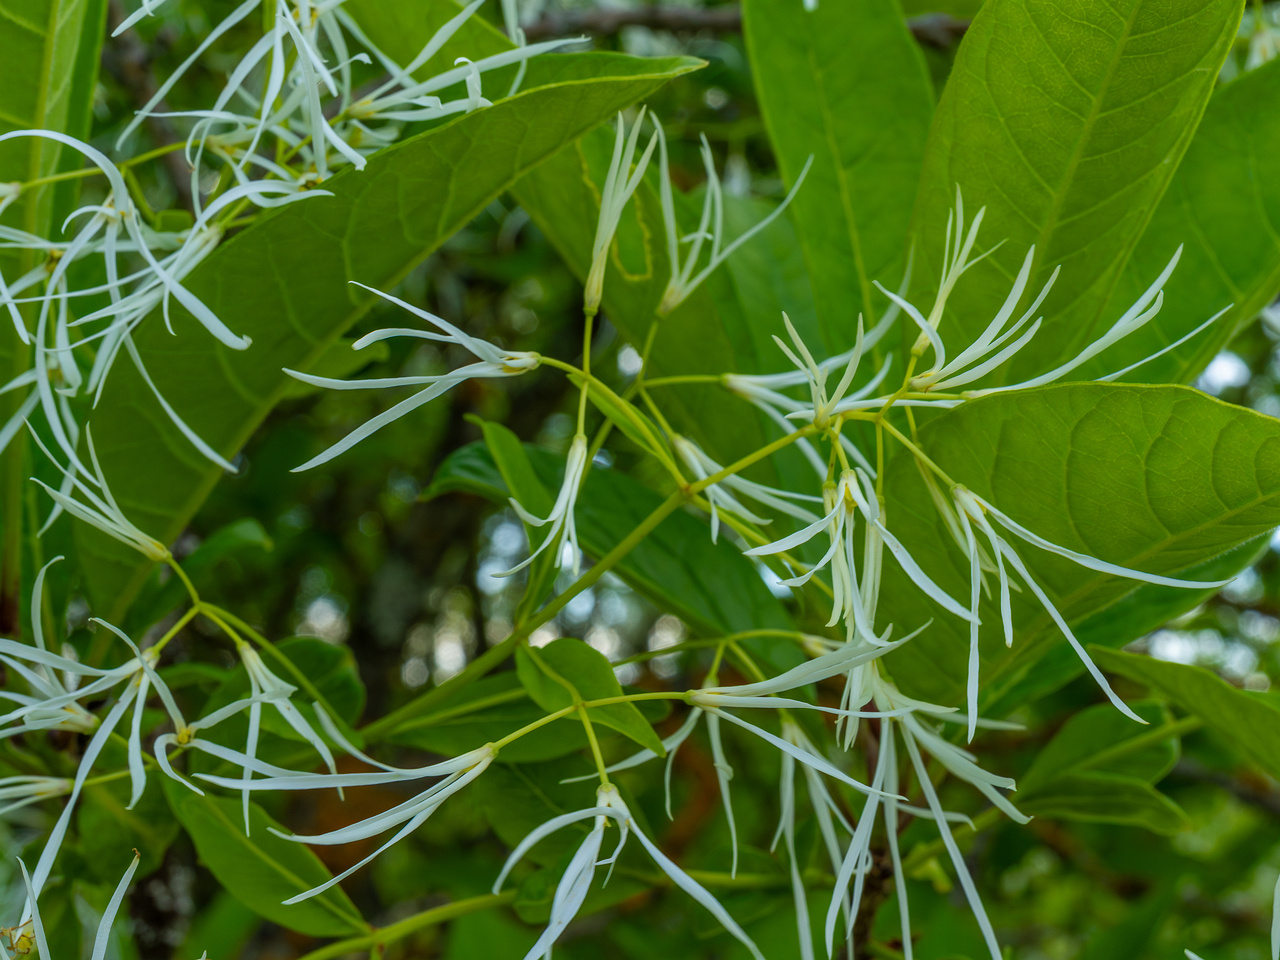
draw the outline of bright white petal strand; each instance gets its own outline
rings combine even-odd
[[[659,868],[681,889],[709,911],[724,928],[750,951],[755,960],[766,960],[753,941],[711,893],[662,853],[652,841],[632,821],[631,829]]]
[[[500,891],[509,873],[534,845],[553,833],[576,822],[598,816],[614,816],[614,811],[609,808],[597,806],[564,814],[551,818],[531,831],[510,854],[493,885],[492,890],[495,894]]]
[[[1061,614],[1039,585],[1031,576],[1022,562],[1012,550],[1006,548],[1005,557],[1023,579],[1066,638],[1090,674],[1094,678],[1110,701],[1124,714],[1139,723],[1146,724],[1145,720],[1132,711],[1114,692],[1102,673],[1094,663],[1078,640]]]
[[[97,929],[91,960],[105,960],[112,926],[118,913],[129,884],[140,862],[140,856],[136,851],[133,859],[114,891]]]
[[[959,880],[993,960],[1002,960],[1002,953],[990,922],[961,852],[952,835],[932,782],[911,733],[904,728],[903,739],[915,771],[917,781],[926,798],[929,808],[932,812],[941,837],[954,866]]]
[[[880,793],[880,791],[861,783],[839,770],[822,757],[803,751],[784,740],[731,714],[715,708],[707,708],[708,713],[713,712],[719,716],[745,729],[764,740],[783,752],[789,754],[799,761],[830,777],[837,779],[864,794]]]
[[[1103,561],[1085,554],[1079,553],[1046,540],[1017,523],[974,494],[974,499],[984,507],[1001,525],[1029,543],[1068,559],[1084,567],[1113,575],[1165,586],[1192,589],[1212,589],[1221,587],[1230,582],[1230,578],[1217,581],[1193,581],[1146,573]]]

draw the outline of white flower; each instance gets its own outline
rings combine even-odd
[[[126,809],[132,809],[141,797],[146,785],[146,775],[141,743],[142,731],[141,726],[149,690],[153,687],[159,696],[176,730],[185,730],[186,723],[167,685],[153,668],[159,655],[154,647],[142,652],[123,631],[98,618],[91,618],[91,621],[107,629],[123,640],[134,654],[140,674],[135,679],[137,690],[134,700],[134,710],[127,750],[132,787],[132,797]]]
[[[784,837],[789,863],[801,960],[813,960],[814,956],[806,890],[796,851],[795,832],[796,803],[794,782],[796,763],[793,756],[784,752],[781,756],[780,787],[780,813],[779,822],[770,850],[775,850],[779,839]],[[837,823],[852,835],[853,830],[834,800],[821,776],[809,765],[801,765],[808,793],[821,838],[834,873],[838,873],[843,858],[836,828]],[[785,718],[782,722],[782,737],[802,751],[816,753],[816,748],[797,724]],[[845,900],[846,925],[852,920],[852,901]]]
[[[530,513],[513,497],[509,501],[514,510],[525,523],[538,527],[551,523],[551,528],[539,546],[523,561],[507,571],[499,572],[496,576],[503,577],[510,576],[529,565],[544,550],[551,549],[555,558],[555,565],[558,570],[563,560],[563,547],[567,543],[573,556],[573,575],[577,576],[580,569],[581,555],[577,538],[575,518],[575,506],[588,461],[588,449],[586,436],[578,432],[574,437],[568,454],[564,476],[559,493],[547,517],[539,518]]]
[[[957,186],[955,208],[948,220],[941,281],[933,305],[927,315],[905,299],[905,290],[893,293],[877,283],[882,292],[921,329],[911,354],[918,359],[931,347],[934,357],[927,369],[912,376],[909,386],[915,391],[949,392],[980,379],[1006,363],[1032,341],[1040,329],[1042,318],[1032,319],[1060,274],[1057,268],[1019,319],[1010,323],[1027,286],[1035,256],[1035,246],[1030,247],[1007,298],[982,333],[954,358],[949,358],[940,328],[949,298],[961,276],[995,250],[995,246],[975,257],[971,256],[986,208],[981,209],[966,231],[962,194]],[[1180,246],[1158,278],[1107,332],[1081,349],[1074,357],[1046,373],[1015,384],[964,392],[965,399],[1049,384],[1060,379],[1147,324],[1160,311],[1163,301],[1163,288],[1182,255]],[[1202,332],[1224,314],[1228,307],[1178,339],[1125,368],[1098,379],[1109,382],[1166,353]],[[899,399],[899,405],[953,406],[959,401],[945,399],[936,401]],[[849,401],[838,405],[837,413],[874,406],[878,401]]]
[[[837,387],[829,395],[826,386],[828,370],[818,364],[784,311],[782,316],[787,331],[795,348],[794,353],[782,339],[774,335],[773,340],[798,370],[804,373],[811,395],[811,409],[801,409],[787,415],[788,419],[810,419],[818,428],[826,428],[833,414],[851,385],[864,351],[864,339],[862,319],[858,320],[856,341]]]
[[[0,802],[5,802],[0,808],[0,816],[45,799],[66,795],[72,789],[72,781],[66,778],[30,775],[18,775],[0,778]]]
[[[399,825],[405,824],[391,839],[363,859],[324,883],[283,902],[293,904],[317,895],[362,867],[419,827],[450,797],[480,776],[492,762],[498,751],[489,744],[450,760],[420,768],[402,769],[379,764],[379,772],[342,774],[304,774],[273,767],[212,744],[203,744],[199,748],[213,755],[245,763],[246,769],[270,773],[267,779],[249,780],[197,774],[203,780],[226,788],[248,790],[309,790],[409,782],[431,777],[444,777],[422,793],[382,813],[343,828],[320,835],[288,835],[275,831],[279,836],[302,843],[324,845],[339,844],[368,839]],[[369,763],[375,762],[356,751],[359,757]],[[324,722],[323,710],[318,712]]]
[[[91,480],[98,489],[98,494],[77,476],[75,470],[62,467],[33,430],[32,435],[37,444],[83,499],[79,500],[52,488],[36,477],[31,480],[44,488],[57,505],[73,516],[95,527],[115,539],[132,547],[152,561],[165,561],[171,554],[162,543],[142,531],[127,518],[112,495],[99,465],[91,434],[86,432],[92,470]]]
[[[923,391],[931,389],[945,391],[981,378],[1021,350],[1038,332],[1042,318],[1036,319],[1022,336],[1006,346],[1007,342],[1024,327],[1049,293],[1060,271],[1056,269],[1029,307],[1017,321],[1005,329],[1025,290],[1034,258],[1035,247],[1031,246],[1027,253],[1020,271],[1006,300],[982,334],[958,355],[948,362],[944,343],[935,325],[941,318],[941,304],[936,306],[928,321],[907,301],[881,287],[882,291],[907,313],[921,328],[922,334],[934,348],[934,363],[928,371],[911,377],[910,385],[913,389]]]
[[[817,518],[812,512],[789,501],[793,500],[821,502],[821,497],[778,489],[753,482],[734,474],[726,477],[703,490],[711,506],[711,523],[712,541],[717,542],[719,527],[719,516],[721,512],[755,524],[768,524],[770,520],[756,515],[740,503],[734,493],[807,523],[813,522]],[[703,480],[720,472],[723,467],[712,459],[692,440],[677,434],[672,436],[672,444],[675,451],[697,480]]]
[[[48,877],[65,836],[85,781],[102,750],[139,692],[142,666],[135,660],[128,665],[132,671],[132,678],[114,704],[102,719],[82,754],[67,802],[46,841],[36,865],[32,880],[33,891],[24,921],[30,916],[30,910]],[[112,677],[113,684],[124,677]],[[79,692],[84,695],[93,685]],[[11,641],[0,641],[2,645],[8,645]]]
[[[411,328],[392,328],[375,331],[357,340],[352,349],[361,349],[372,343],[393,337],[406,336],[457,345],[472,353],[479,361],[441,375],[382,378],[359,380],[341,380],[316,376],[285,368],[285,373],[303,382],[324,388],[344,390],[423,386],[422,390],[374,417],[320,454],[300,466],[293,468],[293,472],[305,471],[334,458],[381,428],[469,379],[517,376],[537,368],[542,360],[536,352],[506,351],[486,341],[470,336],[447,321],[395,297],[351,280],[356,285],[400,306],[445,332],[441,333]]]
[[[316,749],[331,773],[336,773],[334,759],[327,745],[293,703],[290,698],[297,688],[279,678],[268,669],[256,650],[245,641],[237,639],[237,649],[247,673],[251,689],[251,695],[247,702],[249,721],[245,752],[249,761],[255,759],[259,735],[262,705],[269,704],[295,732]],[[249,799],[252,765],[247,761],[243,768],[243,778],[241,782],[242,804],[246,835],[249,831]]]
[[[879,506],[869,479],[864,474],[861,479],[853,470],[844,470],[837,484],[827,484],[824,488],[825,516],[799,531],[772,543],[747,550],[746,556],[765,556],[788,551],[812,539],[824,531],[828,533],[831,544],[825,555],[804,573],[783,583],[790,586],[801,586],[828,563],[832,564],[833,612],[828,625],[834,625],[844,616],[849,640],[856,636],[867,642],[878,641],[872,621],[873,610],[868,608],[878,593],[879,543],[883,543],[917,587],[949,611],[967,621],[975,620],[977,615],[946,594],[922,569],[880,519]],[[864,569],[863,581],[859,582],[854,558],[855,522],[859,513],[875,536],[866,538],[870,570]]]
[[[601,820],[613,820],[619,828],[621,837],[611,856],[604,863],[615,862],[629,837],[635,836],[657,866],[678,887],[707,909],[725,929],[748,949],[755,960],[765,960],[758,947],[712,894],[663,853],[643,832],[613,785],[605,784],[598,788],[595,806],[552,818],[533,830],[510,855],[492,889],[498,891],[512,868],[538,841],[567,826],[585,819],[596,819],[593,832],[579,849],[557,890],[548,931],[555,930],[554,936],[544,936],[525,959],[532,960],[542,951],[548,953],[555,938],[573,918],[589,890],[604,829]],[[591,859],[586,855],[594,849]]]
[[[1146,723],[1117,696],[1075,636],[1066,621],[1006,538],[999,533],[991,521],[1028,543],[1067,559],[1083,567],[1107,574],[1159,585],[1188,589],[1210,589],[1226,585],[1227,580],[1206,582],[1186,580],[1143,572],[1100,560],[1053,543],[1027,529],[963,486],[958,484],[950,490],[955,510],[939,498],[934,498],[955,538],[969,559],[971,574],[971,598],[975,611],[984,567],[991,568],[981,553],[974,527],[986,538],[999,580],[1001,614],[1006,645],[1013,645],[1013,628],[1010,597],[1011,583],[1005,562],[1018,574],[1058,627],[1111,702],[1127,716],[1140,723]],[[971,622],[969,670],[967,690],[971,740],[977,711],[979,655],[977,622]]]
[[[716,171],[712,152],[705,135],[701,139],[706,181],[703,207],[698,227],[694,233],[681,237],[675,210],[669,170],[667,147],[663,128],[655,116],[653,120],[659,144],[660,186],[660,199],[668,252],[670,276],[658,309],[659,315],[665,315],[677,307],[721,264],[741,246],[772,223],[788,206],[803,183],[813,161],[810,156],[795,183],[782,202],[764,218],[722,249],[724,239],[724,210],[722,185]],[[694,275],[705,240],[712,241],[707,265]],[[682,264],[680,253],[680,245],[692,244]]]
[[[827,952],[832,948],[836,921],[848,902],[845,895],[852,880],[851,903],[860,903],[865,879],[871,867],[870,843],[876,817],[882,803],[885,830],[898,896],[904,944],[911,943],[908,897],[898,844],[898,813],[933,819],[953,863],[961,885],[994,960],[1002,960],[998,944],[963,857],[951,833],[951,821],[969,822],[967,817],[942,809],[931,777],[922,760],[918,744],[923,744],[948,772],[972,785],[1015,821],[1023,824],[1029,820],[1008,802],[995,788],[1014,789],[1014,781],[987,773],[978,767],[972,755],[945,740],[917,714],[950,720],[965,719],[950,709],[917,701],[900,694],[891,684],[881,680],[873,664],[869,676],[876,706],[885,712],[909,708],[896,719],[882,721],[877,764],[872,783],[852,840],[839,869],[825,924]],[[917,782],[927,801],[926,809],[914,807],[887,793],[884,788],[899,783],[895,727],[904,741]],[[983,726],[1006,727],[1010,725],[983,720]]]
[[[592,317],[597,312],[602,296],[608,254],[624,208],[642,179],[658,139],[657,132],[653,135],[632,172],[632,163],[645,113],[643,106],[628,137],[622,115],[618,115],[614,150],[600,199],[600,210],[592,250],[592,260],[585,286],[584,311]]]
[[[38,907],[39,887],[34,885],[24,862],[19,860],[28,899],[22,921],[17,927],[3,930],[3,939],[7,940],[10,952],[15,956],[30,954],[33,939],[41,960],[52,960],[42,919]],[[97,928],[90,960],[105,960],[109,945],[111,930],[133,876],[140,861],[140,854],[135,849],[132,861],[114,890]]]

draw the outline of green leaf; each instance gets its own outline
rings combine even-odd
[[[365,171],[345,170],[324,183],[333,194],[274,209],[217,249],[187,279],[189,289],[255,345],[240,353],[214,343],[187,313],[174,314],[175,337],[156,316],[140,328],[135,340],[160,391],[196,432],[222,453],[232,456],[284,394],[290,381],[281,368],[308,370],[377,299],[346,282],[351,279],[388,289],[509,185],[571,139],[700,62],[687,58],[647,60],[609,54],[577,54],[538,58],[530,63],[525,89],[517,96],[457,118],[371,156]],[[169,423],[135,370],[123,363],[115,368],[94,416],[94,435],[103,468],[124,511],[141,527],[172,541],[220,475]],[[118,613],[135,593],[149,566],[81,525],[77,529],[90,593]],[[149,469],[132,469],[142,459]]]
[[[237,899],[221,889],[214,895],[212,902],[202,908],[195,917],[184,941],[174,952],[174,960],[198,960],[209,955],[223,957],[239,956],[247,942],[260,925],[257,915]]]
[[[1149,657],[1094,647],[1090,651],[1101,668],[1144,684],[1155,694],[1165,698],[1198,717],[1272,776],[1280,776],[1280,710],[1269,700],[1235,688],[1204,668],[1159,660]]]
[[[1050,788],[1056,778],[1087,771],[1126,775],[1151,783],[1159,782],[1177,761],[1178,743],[1172,736],[1152,741],[1161,726],[1172,718],[1156,703],[1134,703],[1129,706],[1150,725],[1145,727],[1122,715],[1111,704],[1100,704],[1089,707],[1071,716],[1048,744],[1041,748],[1027,772],[1019,778],[1018,801]]]
[[[528,953],[539,937],[539,932],[519,923],[504,912],[488,911],[483,914],[473,914],[460,917],[449,924],[447,943],[443,954],[444,960],[473,960],[480,957],[522,957]]]
[[[933,107],[932,85],[920,52],[907,29],[896,0],[852,0],[818,4],[815,10],[775,0],[748,0],[743,5],[744,27],[755,85],[777,163],[788,186],[793,184],[811,155],[814,161],[791,209],[805,258],[826,348],[834,353],[853,345],[859,312],[870,330],[889,301],[872,286],[873,279],[895,289],[902,275],[911,207],[915,199]]]
[[[694,516],[680,511],[668,517],[618,564],[616,571],[623,579],[662,608],[677,615],[701,635],[716,636],[756,628],[789,628],[791,620],[784,607],[769,591],[753,565],[730,542],[711,543],[707,526]],[[603,557],[662,502],[663,498],[631,478],[611,470],[596,467],[589,472],[579,496],[576,517],[580,544],[588,554]],[[454,453],[441,465],[428,491],[467,490],[504,505],[508,494],[483,444],[473,444]],[[563,461],[547,451],[527,446],[526,451],[547,486],[557,485]]]
[[[1090,772],[1070,775],[1054,780],[1052,785],[1032,799],[1018,804],[1023,813],[1048,818],[1138,826],[1159,834],[1172,834],[1189,828],[1191,824],[1185,812],[1174,802],[1143,780],[1112,773]]]
[[[261,916],[273,922],[311,936],[340,936],[367,932],[368,926],[342,889],[335,886],[307,900],[286,907],[282,902],[332,878],[330,873],[311,850],[299,842],[284,839],[269,831],[282,828],[255,803],[250,804],[250,835],[244,836],[241,801],[209,795],[199,796],[182,785],[166,778],[165,789],[171,808],[194,843],[201,862],[230,893]]]
[[[1185,335],[1231,304],[1235,306],[1210,329],[1130,375],[1129,379],[1163,382],[1187,381],[1195,377],[1241,325],[1250,320],[1280,291],[1280,60],[1245,75],[1215,92],[1183,161],[1119,281],[1105,315],[1118,317],[1163,267],[1180,243],[1184,248],[1180,264],[1167,285],[1164,309],[1143,329],[1082,370],[1082,378],[1103,375],[1137,361]]]
[[[440,465],[428,486],[421,493],[419,499],[426,502],[448,493],[466,493],[476,495],[497,503],[504,503],[510,495],[506,482],[495,464],[492,453],[482,441],[466,445],[450,453]]]
[[[76,812],[76,824],[81,846],[90,871],[97,882],[112,884],[118,883],[122,864],[127,864],[131,849],[140,852],[139,876],[147,876],[159,867],[169,846],[177,835],[178,825],[168,808],[160,781],[165,778],[153,772],[141,797],[133,809],[127,809],[132,790],[128,779],[89,785],[85,787],[82,800]]]
[[[1080,383],[981,398],[938,417],[919,431],[920,446],[943,470],[1023,526],[1055,544],[1133,569],[1166,575],[1188,569],[1269,531],[1280,521],[1280,422],[1221,402],[1185,387]],[[894,678],[918,694],[945,704],[960,703],[966,671],[968,626],[928,602],[891,561],[886,561],[881,601],[884,620],[905,633],[934,618],[934,626],[891,656]],[[887,521],[931,577],[954,597],[968,597],[968,564],[939,518],[911,455],[903,450],[886,469]],[[1013,594],[1014,645],[1005,648],[998,602],[981,603],[982,685],[1012,683],[1051,646],[1066,642],[1029,590]],[[1102,613],[1136,588],[1138,582],[1098,573],[1007,535],[1011,543],[1070,624]]]
[[[103,0],[3,0],[0,4],[0,62],[4,62],[6,81],[0,96],[0,134],[23,129],[46,129],[83,137],[87,132],[106,11]],[[65,148],[50,139],[24,138],[0,144],[0,182],[25,181],[57,172]],[[24,228],[38,232],[50,224],[53,189],[40,188],[18,203]]]
[[[468,418],[482,429],[486,445],[506,488],[520,505],[537,517],[544,518],[549,516],[553,506],[553,498],[536,474],[518,437],[502,424],[484,421],[477,417]],[[517,621],[527,612],[536,609],[553,587],[557,572],[558,557],[553,550],[546,550],[532,561],[529,567],[524,591],[517,609]],[[524,527],[529,540],[529,548],[531,552],[541,547],[550,533],[551,525],[536,526],[525,522]]]
[[[955,350],[977,338],[1003,301],[1030,245],[1036,248],[1028,289],[1038,292],[1059,264],[1063,270],[1042,308],[1046,321],[1036,338],[984,385],[1017,381],[1051,368],[1076,353],[1118,318],[1106,309],[1111,293],[1191,139],[1234,35],[1243,9],[1237,0],[1081,0],[1066,7],[1051,0],[988,0],[974,19],[963,42],[934,120],[915,214],[917,261],[922,266],[919,292],[936,290],[947,219],[959,185],[970,219],[982,205],[988,208],[977,252],[1005,243],[964,278],[949,301],[949,316],[941,331]]]
[[[1177,901],[1177,884],[1171,878],[1161,883],[1138,903],[1127,908],[1118,923],[1093,935],[1081,951],[1080,960],[1130,960],[1141,955],[1159,932]]]
[[[546,716],[546,711],[529,699],[515,673],[509,671],[479,679],[441,701],[433,713],[410,721],[397,728],[393,741],[447,756],[456,756],[500,739]],[[502,749],[501,760],[505,763],[538,763],[562,757],[586,748],[588,744],[582,724],[574,717],[553,722],[522,736]]]
[[[1141,826],[1158,833],[1171,833],[1186,828],[1190,821],[1176,804],[1153,787],[1168,773],[1178,757],[1178,740],[1164,733],[1164,725],[1172,719],[1156,703],[1137,703],[1130,706],[1152,726],[1140,726],[1108,704],[1096,705],[1074,715],[1038,754],[1026,774],[1020,778],[1015,802],[1025,813],[1059,819]]]
[[[521,646],[516,653],[517,674],[532,699],[547,712],[559,711],[580,701],[599,700],[622,696],[622,689],[607,658],[581,640],[565,636],[538,650]],[[633,703],[626,702],[589,708],[588,714],[593,723],[600,723],[621,733],[660,756],[665,756],[666,752],[661,740]]]

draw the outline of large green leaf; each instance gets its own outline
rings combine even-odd
[[[324,184],[334,195],[275,209],[215,251],[189,278],[188,287],[239,333],[254,338],[251,349],[236,353],[212,341],[187,313],[174,316],[175,337],[159,322],[145,324],[135,339],[161,392],[198,434],[224,454],[233,456],[291,383],[281,368],[308,369],[375,299],[346,282],[353,279],[378,287],[389,287],[514,181],[578,135],[672,77],[695,68],[699,62],[684,57],[649,61],[606,53],[535,58],[522,93],[394,145],[371,158],[365,171],[341,171]],[[117,365],[93,419],[97,449],[121,507],[141,526],[167,541],[175,537],[221,474],[172,427],[131,365]],[[90,532],[83,537],[85,568],[95,598],[126,604],[147,570],[109,541]]]
[[[1176,803],[1145,781],[1120,774],[1092,771],[1060,777],[1025,803],[1018,804],[1025,813],[1047,818],[1142,827],[1158,834],[1172,834],[1190,827],[1190,820]]]
[[[678,512],[665,519],[620,562],[615,572],[662,608],[676,614],[700,634],[715,636],[755,628],[784,627],[791,621],[784,607],[770,592],[750,561],[725,540],[712,544],[707,526],[689,513]],[[604,556],[662,502],[661,497],[631,478],[611,470],[591,469],[579,495],[576,518],[580,545],[589,555]],[[484,444],[475,443],[456,451],[441,466],[427,493],[434,495],[452,490],[474,493],[504,504],[509,493]],[[558,488],[562,462],[545,450],[526,447],[530,459],[548,487]]]
[[[1155,789],[1154,784],[1166,775],[1178,757],[1178,742],[1170,737],[1155,739],[1168,716],[1157,704],[1141,703],[1130,706],[1152,726],[1142,727],[1106,703],[1092,707],[1072,716],[1036,757],[1026,774],[1020,778],[1016,801],[1022,812],[1051,818],[1141,826],[1157,833],[1171,833],[1185,828],[1190,821],[1174,802]]]
[[[1131,374],[1128,379],[1174,383],[1193,379],[1242,323],[1252,319],[1280,290],[1280,60],[1249,73],[1215,92],[1183,161],[1119,281],[1105,316],[1118,317],[1163,267],[1180,243],[1185,248],[1178,268],[1166,286],[1166,302],[1161,312],[1148,326],[1085,368],[1085,375],[1103,375],[1133,363],[1184,336],[1229,305],[1235,305],[1214,327]]]
[[[1236,29],[1243,8],[1236,0],[1080,0],[1067,6],[1049,0],[994,0],[983,5],[967,32],[934,120],[915,217],[918,263],[923,263],[921,292],[932,294],[938,278],[946,223],[959,185],[970,219],[980,206],[988,208],[979,250],[1007,241],[957,287],[942,331],[955,348],[974,339],[994,316],[1031,244],[1036,248],[1029,288],[1038,291],[1059,264],[1063,271],[1042,308],[1046,321],[1037,338],[988,383],[1019,379],[1047,370],[1091,340],[1115,319],[1103,308],[1190,141]]]
[[[106,0],[3,0],[0,4],[0,64],[4,64],[4,82],[0,90],[0,134],[20,129],[50,129],[87,139],[106,13]],[[24,503],[30,473],[25,433],[17,435],[6,452],[0,480],[0,528],[3,532],[3,550],[0,554],[0,623],[6,631],[17,632],[22,618],[16,614],[26,606],[27,591],[22,587]],[[80,163],[80,155],[47,138],[20,138],[0,144],[0,183],[28,182]],[[42,236],[52,236],[54,224],[68,213],[78,185],[74,182],[27,188],[5,213],[4,222]],[[9,323],[0,330],[0,384],[26,371],[31,363],[30,348],[22,343]],[[11,281],[36,265],[38,251],[0,250],[0,271]],[[17,412],[26,392],[17,390],[0,397],[0,423],[6,422]]]
[[[622,690],[607,659],[583,641],[572,637],[563,637],[537,651],[524,647],[517,649],[517,672],[522,684],[536,703],[546,711],[553,712],[569,707],[580,701],[608,699],[621,696]],[[592,708],[589,712],[591,719],[623,734],[659,756],[665,756],[666,752],[661,740],[633,703],[617,703]]]
[[[1280,422],[1221,402],[1186,387],[1082,384],[1050,387],[976,400],[937,418],[920,431],[920,446],[950,475],[1033,532],[1064,547],[1131,568],[1166,574],[1191,568],[1264,533],[1280,522]],[[933,617],[934,626],[891,656],[895,678],[945,704],[959,703],[966,670],[968,627],[926,601],[889,560],[881,598],[883,617],[905,633]],[[887,468],[888,522],[934,579],[955,597],[968,597],[968,565],[940,520],[912,458],[903,451]],[[1050,646],[1065,642],[1029,589],[1013,594],[1014,644],[1005,648],[996,591],[981,605],[983,686],[1015,679]],[[1097,615],[1133,590],[1137,582],[1097,573],[1010,536],[1011,543],[1070,623]]]
[[[1090,650],[1103,670],[1122,675],[1147,686],[1152,692],[1169,700],[1198,717],[1273,777],[1280,776],[1280,712],[1273,698],[1236,689],[1211,672],[1203,668],[1095,647]]]
[[[0,95],[0,134],[21,129],[46,129],[86,137],[107,5],[101,0],[4,0],[0,5],[0,62],[5,64],[5,83]],[[26,181],[56,172],[64,147],[50,139],[30,138],[0,144],[0,182]],[[19,203],[24,228],[43,233],[49,228],[53,190],[42,189]]]
[[[337,885],[312,898],[293,905],[283,905],[283,901],[331,879],[331,874],[308,847],[270,832],[281,827],[255,803],[250,804],[250,834],[245,836],[240,800],[197,794],[166,778],[165,788],[172,810],[194,843],[201,862],[229,892],[259,915],[288,928],[313,936],[339,936],[365,932],[369,929],[344,891]]]
[[[813,163],[792,207],[827,348],[835,353],[853,344],[859,311],[870,328],[889,301],[871,285],[876,279],[896,289],[902,273],[911,207],[916,195],[933,105],[932,85],[922,57],[905,24],[896,0],[846,0],[806,10],[804,4],[750,0],[743,5],[744,27],[755,86],[778,165],[788,185],[793,184],[811,155]]]

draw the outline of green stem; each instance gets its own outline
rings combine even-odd
[[[576,596],[592,586],[607,572],[619,563],[627,554],[656,528],[658,524],[684,503],[687,494],[678,491],[673,493],[608,553],[573,584],[550,602],[524,624],[520,625],[512,636],[524,639],[535,629],[550,620]]]
[[[522,638],[518,632],[513,632],[508,638],[485,652],[470,663],[459,673],[409,702],[362,728],[361,732],[368,744],[384,739],[409,720],[427,714],[433,706],[486,674],[495,667],[513,655]]]
[[[941,838],[917,846],[902,860],[902,868],[904,875],[908,875],[933,858],[944,852],[946,848]],[[993,806],[973,818],[973,826],[963,825],[952,832],[957,843],[993,826],[1001,817],[1000,811]]]
[[[298,684],[300,688],[318,704],[323,707],[336,722],[341,723],[340,716],[324,696],[301,669],[272,643],[242,620],[229,612],[212,604],[202,601],[199,605],[200,611],[224,630],[234,639],[238,639],[236,630],[243,632],[280,665]]]
[[[300,960],[328,960],[367,949],[380,947],[402,939],[421,929],[439,924],[455,918],[512,902],[516,895],[515,890],[497,894],[488,894],[459,901],[427,910],[385,927],[374,929],[371,933],[338,941],[304,955]]]

